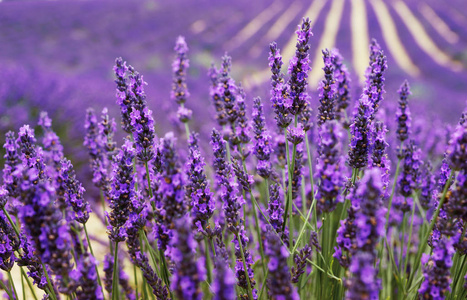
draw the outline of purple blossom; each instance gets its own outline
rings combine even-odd
[[[297,145],[303,142],[305,136],[305,132],[301,124],[299,124],[295,127],[291,127],[288,129],[287,140],[294,145]]]
[[[422,163],[420,159],[421,154],[421,150],[415,145],[413,141],[410,141],[410,143],[404,150],[404,154],[402,170],[401,174],[398,181],[398,190],[401,195],[406,198],[412,196],[412,192],[418,187],[420,174],[420,169]]]
[[[289,299],[298,300],[299,298],[297,291],[292,285],[292,280],[287,263],[287,259],[289,255],[288,251],[285,246],[281,243],[279,238],[274,231],[274,229],[268,226],[266,233],[265,254],[269,257],[268,268],[269,272],[267,282],[268,290],[268,294],[271,299]]]
[[[29,125],[25,125],[20,128],[18,136],[17,143],[21,152],[21,158],[24,167],[29,168],[35,168],[37,172],[38,179],[42,180],[46,178],[46,166],[44,162],[43,152],[41,148],[35,145],[36,141],[34,134],[34,130],[30,129]]]
[[[419,198],[421,206],[425,209],[429,209],[432,205],[432,200],[434,196],[435,186],[435,180],[432,171],[432,166],[430,162],[426,162],[421,166],[420,181],[420,196]]]
[[[205,279],[206,273],[204,261],[202,258],[196,258],[195,255],[196,242],[192,236],[189,224],[193,223],[186,214],[185,216],[175,221],[175,228],[172,240],[171,241],[171,256],[172,260],[175,264],[175,271],[171,287],[179,299],[203,299],[203,294],[200,285]]]
[[[188,199],[191,199],[191,204],[192,208],[191,213],[194,225],[198,224],[204,229],[208,223],[214,212],[215,208],[215,204],[212,193],[209,187],[209,182],[204,170],[206,164],[199,149],[198,142],[198,135],[195,133],[191,133],[189,141],[189,160],[187,164],[188,174],[188,180],[186,188]]]
[[[369,167],[376,167],[381,169],[383,186],[384,192],[384,197],[389,197],[389,180],[390,162],[387,153],[387,149],[389,145],[386,141],[385,136],[387,132],[386,126],[382,122],[378,121],[374,124],[374,130],[372,131],[371,144],[371,155],[369,163]]]
[[[256,167],[258,174],[266,179],[270,177],[272,171],[271,160],[271,155],[273,152],[271,145],[271,137],[267,131],[266,126],[262,103],[261,104],[261,99],[258,97],[253,100],[254,101],[252,117],[253,125],[253,130],[255,142],[253,152],[258,160],[257,167]]]
[[[237,88],[234,81],[230,76],[231,62],[231,57],[226,54],[222,58],[222,67],[219,73],[217,89],[222,101],[226,117],[229,123],[233,124],[237,120],[238,116],[238,108],[236,107],[237,99]]]
[[[340,221],[340,226],[337,232],[337,237],[336,239],[337,245],[334,249],[336,250],[333,255],[344,268],[349,268],[351,260],[350,256],[352,252],[356,250],[356,231],[357,229],[355,221],[355,217],[356,213],[359,209],[360,204],[357,198],[352,195],[351,200],[351,204],[348,210],[347,209],[348,214],[346,219]]]
[[[44,133],[42,140],[42,143],[44,147],[44,158],[46,163],[49,167],[47,171],[50,177],[56,177],[57,173],[57,170],[60,166],[60,161],[63,157],[63,147],[60,142],[59,138],[52,128],[52,120],[48,116],[47,112],[41,112],[38,124],[40,125]]]
[[[93,299],[100,300],[104,298],[101,287],[98,285],[96,268],[97,262],[94,257],[85,252],[85,255],[80,258],[77,264],[77,271],[73,275],[75,279],[79,281],[79,286],[82,288],[76,290],[76,295],[77,299]]]
[[[129,76],[130,82],[130,88],[134,98],[134,101],[132,111],[130,115],[133,137],[136,147],[136,154],[139,160],[146,162],[150,161],[154,156],[154,144],[155,134],[154,127],[155,123],[152,116],[152,111],[147,107],[146,95],[144,91],[144,87],[147,83],[143,81],[143,76],[133,70]]]
[[[302,182],[302,171],[304,159],[303,158],[303,148],[301,144],[296,148],[296,152],[294,165],[294,169],[292,173],[292,200],[296,200],[299,197],[300,193],[300,189]],[[297,202],[297,205],[300,209],[301,205],[301,202]],[[286,185],[288,188],[288,178],[286,178]]]
[[[307,259],[311,259],[312,249],[313,248],[309,245],[305,245],[301,250],[294,254],[294,262],[295,266],[292,267],[291,270],[292,277],[291,280],[292,283],[298,283],[301,275],[306,272],[305,271],[305,267],[307,266]]]
[[[18,153],[18,145],[15,136],[14,132],[10,131],[5,134],[5,142],[3,146],[6,152],[4,156],[5,163],[3,170],[3,182],[4,186],[8,191],[10,196],[14,197],[18,196],[18,187],[20,184],[19,177],[14,175],[19,167],[18,165],[20,161]]]
[[[229,265],[229,259],[227,251],[222,242],[222,247],[216,246],[215,267],[215,277],[212,286],[214,294],[213,300],[230,300],[236,298],[235,285],[235,276],[232,270]]]
[[[292,103],[292,105],[289,110],[292,115],[298,115],[302,112],[309,97],[306,92],[308,73],[310,69],[310,64],[308,51],[310,47],[308,43],[311,36],[312,36],[311,27],[311,23],[308,18],[304,18],[296,33],[297,33],[297,40],[295,56],[290,60],[288,70],[290,78],[287,84],[288,86],[289,98]]]
[[[208,72],[208,75],[211,81],[210,90],[210,94],[216,113],[216,119],[219,125],[219,126],[223,126],[227,124],[227,117],[224,106],[218,86],[219,82],[220,75],[220,71],[216,69],[216,67],[212,64]]]
[[[158,189],[155,193],[156,219],[155,234],[158,241],[159,248],[165,251],[174,231],[169,228],[173,228],[174,222],[184,214],[186,210],[185,195],[185,183],[175,145],[175,138],[172,132],[168,132],[160,143],[161,167],[161,172],[155,176],[159,184]]]
[[[237,96],[238,94],[237,103],[237,117],[236,121],[231,125],[235,126],[232,129],[232,136],[228,137],[230,142],[235,145],[239,145],[238,148],[242,156],[246,157],[250,153],[243,153],[247,149],[242,149],[240,144],[246,145],[250,140],[250,131],[251,127],[247,119],[246,114],[245,93],[243,88],[240,84],[237,88]]]
[[[131,94],[129,82],[127,78],[128,67],[121,57],[115,60],[115,65],[113,69],[116,76],[116,80],[115,81],[117,85],[116,95],[117,99],[117,103],[120,107],[122,119],[121,125],[123,130],[128,133],[131,133],[133,130],[131,123],[131,118],[130,116],[132,112],[134,103],[133,95]]]
[[[83,145],[87,148],[90,158],[90,165],[92,172],[92,181],[97,187],[105,189],[108,184],[108,178],[107,165],[108,165],[104,151],[104,142],[103,137],[99,131],[99,125],[95,114],[93,109],[88,108],[86,112],[85,127],[86,133]]]
[[[354,120],[350,126],[351,138],[348,155],[347,164],[353,168],[362,168],[367,166],[368,161],[369,149],[368,145],[371,134],[371,116],[374,112],[371,102],[367,95],[363,94],[362,95],[354,113]]]
[[[334,66],[334,78],[337,85],[336,94],[335,115],[336,119],[340,120],[345,116],[346,109],[349,105],[350,99],[350,76],[348,71],[346,67],[343,63],[343,58],[337,49],[333,49],[332,52],[333,56],[332,63]]]
[[[254,277],[254,272],[252,268],[253,264],[253,260],[252,256],[247,248],[249,240],[246,234],[244,227],[240,225],[239,229],[234,238],[233,241],[235,248],[236,263],[235,268],[235,273],[237,280],[237,285],[242,288],[246,291],[248,288],[248,282],[246,276],[247,273],[251,284],[253,299],[256,300],[258,296],[257,295],[257,291],[254,287],[256,284]],[[244,266],[240,248],[239,239],[242,244],[243,251],[246,263],[247,268],[246,273]],[[248,297],[245,295],[240,295],[242,299]]]
[[[189,60],[187,57],[188,47],[183,36],[178,36],[174,50],[176,53],[176,57],[172,64],[173,78],[171,97],[177,104],[184,104],[190,95],[187,88],[186,79],[186,73],[189,66]]]
[[[344,200],[340,189],[344,186],[343,165],[343,160],[340,152],[341,146],[340,141],[343,135],[340,125],[337,121],[329,121],[322,124],[319,130],[319,147],[318,151],[319,155],[316,170],[317,177],[320,183],[318,189],[316,197],[317,203],[317,207],[320,212],[329,212],[334,210],[338,202],[342,202]]]
[[[461,121],[456,127],[454,132],[452,133],[447,152],[449,156],[450,165],[452,169],[457,171],[460,170],[467,170],[467,122]]]
[[[398,140],[401,142],[405,141],[409,137],[411,125],[411,114],[408,105],[408,96],[411,94],[408,82],[406,79],[398,91],[400,99],[399,100],[399,104],[398,109],[396,113],[396,120],[398,125],[397,134]]]
[[[320,126],[324,123],[331,120],[335,120],[335,110],[336,112],[335,102],[337,94],[337,83],[334,77],[335,67],[333,63],[335,60],[334,54],[327,49],[326,50],[322,50],[323,56],[324,65],[323,69],[324,73],[324,79],[319,82],[318,93],[319,91],[319,99],[320,105],[318,109],[319,110],[318,117],[318,123]]]
[[[110,200],[110,204],[111,212],[106,214],[109,224],[108,228],[109,238],[115,242],[120,242],[126,239],[125,233],[122,227],[128,219],[131,202],[135,199],[135,177],[133,174],[133,160],[135,156],[135,151],[133,147],[133,143],[126,139],[125,142],[116,156],[113,166],[113,175],[111,183]]]
[[[103,108],[101,115],[101,122],[98,123],[98,127],[99,133],[103,140],[104,149],[107,154],[108,160],[112,161],[115,153],[116,147],[116,143],[113,138],[114,138],[114,134],[116,130],[116,124],[114,118],[110,119],[108,112],[108,108]]]
[[[282,197],[280,196],[283,194],[278,184],[273,184],[269,186],[270,199],[269,197],[268,207],[267,211],[269,219],[269,223],[271,224],[273,229],[278,233],[286,245],[288,244],[288,234],[287,229],[283,230],[283,224],[284,220],[283,218],[284,210],[283,206],[284,206]]]
[[[270,92],[270,99],[273,109],[275,113],[275,118],[278,128],[287,128],[292,121],[289,110],[290,110],[292,106],[292,102],[288,95],[287,87],[284,80],[284,76],[281,71],[282,63],[282,57],[276,43],[270,43],[269,64],[272,73],[271,80],[272,88]]]
[[[434,243],[431,258],[426,255],[422,258],[422,262],[427,265],[423,269],[424,280],[422,283],[418,292],[421,298],[426,299],[444,299],[446,293],[450,291],[450,269],[452,265],[452,257],[454,253],[453,242],[452,240],[444,237]]]
[[[369,100],[372,105],[373,111],[371,115],[371,119],[373,120],[383,98],[384,88],[384,80],[385,82],[384,74],[387,68],[387,59],[383,51],[380,46],[374,38],[370,45],[370,65],[365,75],[366,77],[366,82],[364,90],[364,94],[367,95]]]
[[[11,225],[7,219],[4,213],[0,211],[0,269],[5,271],[10,272],[16,260],[14,253],[15,251],[19,251],[20,241],[16,235]],[[3,194],[7,190],[1,189],[0,192]]]

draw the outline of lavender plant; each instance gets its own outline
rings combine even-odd
[[[381,47],[374,39],[370,46],[370,61],[361,95],[355,104],[353,117],[348,120],[346,111],[351,104],[350,75],[338,51],[323,50],[324,67],[315,102],[307,92],[312,21],[304,19],[298,29],[295,53],[288,66],[287,74],[282,73],[283,62],[277,43],[271,43],[269,49],[271,115],[260,99],[236,80],[230,56],[224,55],[221,68],[211,67],[206,83],[215,113],[211,124],[184,106],[189,95],[187,87],[188,48],[182,36],[176,42],[171,97],[178,105],[179,122],[185,123],[187,139],[178,139],[177,134],[156,128],[151,109],[152,101],[145,93],[143,76],[120,58],[116,60],[114,70],[123,135],[117,132],[111,110],[103,109],[99,120],[92,108],[86,111],[84,145],[89,155],[93,187],[76,171],[47,114],[40,113],[38,136],[31,125],[5,133],[3,181],[0,187],[0,267],[2,274],[0,285],[10,299],[26,298],[67,299],[381,299],[465,299],[467,292],[466,127],[465,112],[457,126],[448,129],[444,155],[425,140],[424,129],[409,112],[407,98],[410,93],[407,81],[392,98],[399,97],[399,108],[384,104],[387,60]],[[207,138],[205,129],[190,133],[187,122],[191,118],[195,125],[202,121],[211,134]],[[88,229],[101,221],[107,230],[107,237]],[[97,219],[94,209],[99,194],[105,218]],[[312,111],[318,110],[317,131],[312,125]],[[12,277],[17,268],[22,280]],[[341,129],[349,129],[350,142]],[[348,153],[345,166],[343,151]],[[395,117],[385,115],[395,110]]]

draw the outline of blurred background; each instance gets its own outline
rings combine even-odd
[[[192,128],[202,131],[210,129],[213,109],[209,97],[209,80],[206,74],[211,62],[219,64],[221,56],[227,51],[233,58],[233,77],[246,87],[249,101],[258,94],[268,103],[269,88],[268,45],[275,40],[282,50],[285,66],[294,53],[297,26],[305,16],[312,20],[314,36],[311,41],[311,57],[310,90],[313,109],[317,107],[316,86],[322,75],[321,49],[338,47],[353,77],[352,91],[355,101],[361,92],[360,83],[368,61],[368,43],[375,37],[387,54],[389,67],[387,74],[385,104],[391,107],[397,103],[397,89],[404,79],[409,79],[413,93],[413,111],[452,124],[456,123],[467,101],[467,3],[463,0],[372,0],[254,1],[248,0],[226,1],[187,1],[127,0],[2,1],[0,3],[0,130],[2,134],[10,129],[17,130],[25,123],[36,124],[40,110],[47,110],[53,119],[53,127],[64,140],[65,154],[75,158],[75,165],[87,160],[82,145],[84,117],[86,107],[94,107],[98,113],[106,105],[119,123],[120,118],[115,96],[115,86],[112,68],[116,57],[120,56],[144,75],[149,104],[155,114],[158,135],[176,129],[170,120],[176,110],[170,100],[171,76],[171,63],[174,57],[173,46],[178,35],[185,36],[190,49],[189,89],[192,95],[186,105],[194,111]]]

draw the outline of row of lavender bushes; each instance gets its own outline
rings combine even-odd
[[[176,44],[171,97],[178,105],[177,117],[186,134],[177,139],[172,132],[157,139],[152,113],[147,104],[143,76],[120,58],[116,60],[117,102],[121,109],[121,127],[128,136],[118,144],[115,140],[116,123],[105,108],[99,118],[91,108],[86,113],[86,134],[84,145],[88,150],[93,183],[100,189],[102,212],[96,212],[107,227],[107,253],[103,262],[96,261],[92,248],[94,236],[87,226],[91,212],[91,205],[70,161],[64,156],[63,148],[47,114],[41,112],[39,123],[43,133],[40,145],[29,125],[6,134],[3,185],[0,191],[1,217],[0,267],[5,275],[0,284],[10,299],[18,299],[18,288],[29,291],[35,300],[43,293],[45,299],[395,299],[466,299],[466,277],[467,124],[465,112],[457,125],[445,131],[429,123],[413,126],[409,106],[410,90],[408,82],[403,82],[399,91],[399,106],[395,116],[390,116],[382,109],[387,61],[384,52],[374,39],[370,46],[370,61],[363,90],[352,112],[349,74],[338,51],[323,50],[324,76],[319,85],[319,105],[316,115],[312,117],[311,100],[307,93],[309,62],[310,20],[304,19],[297,32],[296,51],[288,66],[287,77],[282,71],[282,58],[276,43],[270,45],[269,65],[272,73],[270,97],[274,118],[266,116],[262,98],[247,99],[244,89],[230,76],[231,58],[225,55],[219,68],[213,65],[209,72],[211,97],[216,113],[216,123],[209,138],[189,130],[192,113],[186,74],[189,64],[186,41],[180,36]],[[21,285],[10,276],[14,265],[21,270]],[[122,267],[129,261],[132,268],[128,275]],[[246,107],[252,103],[252,114]]]

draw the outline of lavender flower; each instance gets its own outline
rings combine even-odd
[[[287,128],[292,121],[289,111],[292,106],[292,102],[288,95],[287,87],[284,80],[284,76],[281,71],[282,63],[282,57],[276,43],[275,42],[270,44],[269,65],[271,68],[272,75],[271,78],[271,82],[272,88],[270,93],[271,97],[270,100],[275,113],[275,117],[278,128]]]
[[[398,91],[400,97],[399,101],[399,105],[398,109],[396,113],[396,119],[398,124],[397,135],[399,142],[403,142],[409,137],[411,124],[411,116],[410,111],[408,105],[408,96],[411,94],[408,82],[406,79]]]
[[[233,240],[235,247],[236,264],[235,268],[235,272],[237,280],[238,280],[237,285],[242,288],[246,291],[248,288],[248,281],[246,277],[247,275],[251,284],[253,299],[257,300],[257,291],[254,287],[256,284],[252,267],[253,265],[253,260],[251,255],[247,247],[249,240],[243,227],[241,225]],[[247,270],[245,271],[239,242],[243,243],[242,244],[243,252],[246,262]],[[242,295],[239,297],[242,299],[248,299],[248,296]]]
[[[374,130],[372,131],[371,144],[371,155],[369,163],[369,167],[376,167],[381,169],[384,194],[384,198],[389,196],[389,191],[388,187],[389,185],[389,180],[390,162],[387,155],[387,148],[390,145],[386,142],[385,137],[387,131],[386,126],[381,122],[379,121],[374,124]]]
[[[210,91],[210,95],[216,111],[216,119],[219,125],[219,126],[223,126],[227,124],[227,117],[221,96],[220,92],[218,88],[220,73],[213,64],[207,73],[210,78],[211,82]]]
[[[177,39],[176,44],[174,49],[177,55],[175,59],[172,64],[173,78],[171,97],[179,106],[177,113],[180,122],[184,123],[188,122],[191,118],[192,111],[184,107],[184,103],[185,103],[190,94],[187,88],[186,79],[186,71],[189,66],[189,60],[187,57],[188,47],[183,36],[179,36]]]
[[[113,69],[115,73],[116,77],[117,91],[116,90],[117,104],[120,106],[122,119],[121,125],[123,130],[128,133],[131,133],[133,129],[131,123],[131,115],[133,108],[133,104],[134,100],[130,90],[130,85],[126,76],[127,76],[128,68],[121,57],[115,60],[115,65]]]
[[[190,95],[187,88],[186,81],[186,71],[189,66],[189,60],[187,57],[188,47],[183,36],[179,36],[177,39],[176,44],[174,49],[177,55],[175,59],[172,64],[172,70],[174,74],[172,86],[171,97],[177,104],[184,104]]]
[[[351,250],[352,258],[349,269],[353,276],[345,281],[348,288],[346,299],[377,299],[378,297],[380,283],[377,277],[377,270],[374,265],[377,255],[376,248],[379,238],[384,235],[385,219],[386,209],[382,207],[383,185],[381,178],[381,172],[377,167],[366,171],[355,193],[355,205],[359,205],[360,208],[355,217],[356,231],[356,249]]]
[[[283,206],[283,201],[281,197],[282,193],[281,192],[280,187],[277,183],[269,186],[270,197],[267,210],[269,218],[269,222],[274,230],[278,233],[285,244],[288,244],[288,234],[287,229],[283,231],[283,221],[284,221],[283,217],[284,211]]]
[[[463,121],[457,125],[455,130],[451,136],[447,152],[449,155],[450,165],[452,169],[457,171],[460,170],[467,170],[467,122]]]
[[[261,104],[261,99],[258,97],[253,100],[254,101],[253,110],[253,128],[255,143],[253,152],[258,160],[257,166],[257,170],[258,174],[266,179],[270,177],[272,171],[271,160],[271,155],[273,151],[270,143],[271,137],[265,128],[266,126],[262,103]]]
[[[299,145],[296,149],[294,168],[292,175],[292,200],[296,200],[300,194],[300,190],[302,178],[303,158],[303,150],[302,145]],[[286,180],[286,185],[288,188],[288,177]],[[300,206],[301,208],[301,203],[297,203],[299,208]]]
[[[299,252],[294,254],[294,260],[295,268],[294,265],[291,269],[291,273],[292,275],[291,282],[294,283],[298,283],[301,275],[305,272],[305,268],[307,264],[307,259],[311,259],[312,249],[313,248],[309,245],[305,245]]]
[[[104,149],[107,154],[108,159],[111,161],[113,160],[113,156],[115,152],[116,148],[116,143],[113,138],[114,134],[116,130],[116,124],[114,119],[109,117],[107,108],[103,108],[101,116],[101,122],[98,124],[98,128],[100,136],[103,137],[103,141]]]
[[[418,187],[420,169],[421,165],[420,156],[422,151],[415,145],[413,141],[410,141],[410,143],[404,150],[404,156],[402,172],[399,178],[398,183],[398,190],[400,194],[404,197],[411,197],[414,189]]]
[[[34,253],[34,248],[27,239],[23,236],[20,237],[21,245],[20,247],[23,251],[17,262],[18,266],[23,266],[27,267],[29,271],[28,276],[33,279],[33,283],[40,289],[45,291],[47,287],[47,279],[44,273],[42,265],[38,257]]]
[[[452,189],[447,202],[445,202],[443,207],[451,218],[456,218],[465,222],[467,221],[467,170],[463,170],[458,173],[455,187]]]
[[[205,279],[206,272],[204,266],[204,260],[199,258],[195,258],[195,253],[196,243],[191,233],[191,228],[187,225],[192,223],[188,216],[184,216],[175,222],[175,228],[173,238],[171,242],[172,250],[172,259],[175,264],[175,268],[174,277],[172,283],[172,288],[179,299],[203,299],[203,294],[200,285]]]
[[[373,39],[370,45],[370,65],[367,70],[366,79],[366,83],[364,91],[364,94],[368,96],[370,102],[371,102],[373,111],[371,115],[371,119],[373,120],[383,98],[382,96],[385,91],[384,88],[384,80],[385,82],[384,74],[387,68],[387,59],[383,51],[375,39]]]
[[[89,108],[86,112],[85,126],[86,134],[83,145],[87,148],[90,158],[90,165],[93,175],[92,180],[95,185],[100,188],[106,187],[108,183],[107,164],[105,157],[103,141],[102,136],[99,131],[99,125],[97,119],[93,109]]]
[[[271,299],[299,299],[298,294],[292,285],[291,278],[287,264],[287,258],[289,254],[286,248],[281,243],[278,237],[273,231],[274,229],[268,226],[266,233],[266,237],[265,254],[269,257],[268,270],[269,270],[267,283],[268,289],[268,294]]]
[[[228,139],[235,145],[242,144],[247,144],[250,140],[249,132],[250,130],[250,126],[246,116],[245,93],[242,86],[240,84],[237,88],[238,99],[237,100],[237,118],[235,124],[235,128],[233,128],[234,135]],[[238,149],[244,157],[248,155],[248,153],[243,153],[244,149]]]
[[[130,86],[134,99],[132,111],[130,114],[132,130],[136,148],[136,154],[139,160],[146,162],[150,161],[154,156],[154,140],[155,136],[154,127],[155,123],[152,116],[152,111],[148,108],[144,89],[144,85],[147,84],[143,79],[142,75],[135,71],[130,73]]]
[[[329,212],[334,210],[337,203],[343,201],[343,197],[340,190],[344,185],[344,179],[342,169],[342,159],[340,153],[340,141],[342,138],[342,133],[340,125],[335,121],[328,121],[321,126],[319,132],[320,142],[318,151],[319,155],[316,171],[317,176],[320,182],[316,197],[318,210],[322,212]]]
[[[159,183],[158,189],[155,193],[156,200],[156,221],[155,232],[158,242],[159,248],[165,251],[173,233],[170,229],[174,227],[174,222],[184,214],[186,210],[185,195],[184,185],[185,184],[177,154],[175,150],[175,139],[172,132],[168,132],[161,141],[161,173],[156,175]]]
[[[352,252],[354,252],[356,248],[356,231],[357,229],[355,221],[355,216],[360,204],[358,198],[351,196],[351,205],[347,211],[348,215],[346,219],[340,221],[340,226],[337,232],[337,236],[336,240],[338,246],[334,247],[335,251],[333,255],[338,261],[343,268],[349,268],[351,260],[350,256]]]
[[[215,267],[215,278],[212,286],[214,294],[213,300],[228,300],[236,298],[235,287],[235,276],[229,265],[229,259],[227,251],[222,242],[222,247],[216,246]]]
[[[113,167],[113,175],[110,194],[110,206],[111,210],[110,214],[106,213],[109,223],[108,230],[109,238],[115,242],[120,242],[125,240],[125,234],[122,228],[128,218],[130,205],[135,196],[135,179],[133,175],[133,160],[135,156],[135,151],[132,144],[129,140],[126,139],[115,159]]]
[[[421,171],[420,176],[421,180],[420,185],[420,195],[419,199],[422,207],[427,210],[431,207],[431,202],[434,196],[435,185],[435,181],[432,172],[432,166],[428,161],[421,166]]]
[[[338,86],[334,77],[335,68],[333,63],[335,59],[334,55],[327,49],[322,51],[323,55],[324,66],[323,70],[325,75],[324,74],[324,79],[320,81],[318,89],[319,93],[319,102],[320,102],[318,118],[318,123],[320,126],[327,121],[334,120],[335,118],[335,100]]]
[[[222,66],[218,80],[218,86],[219,94],[222,100],[227,119],[230,124],[234,123],[238,117],[238,110],[236,106],[237,98],[237,88],[234,81],[230,76],[231,62],[231,57],[227,55],[222,56]]]
[[[233,170],[241,188],[247,193],[249,193],[252,189],[254,182],[253,176],[246,173],[242,165],[241,166],[242,162],[240,159],[232,158],[232,164]]]
[[[79,281],[79,284],[81,288],[76,290],[76,295],[77,299],[98,299],[96,300],[104,299],[102,292],[102,290],[98,284],[97,279],[97,275],[96,268],[97,262],[94,257],[85,252],[85,255],[80,258],[77,265],[77,273],[74,274],[75,280]]]
[[[42,180],[46,178],[46,166],[44,162],[44,156],[43,158],[42,148],[35,146],[36,141],[33,130],[30,129],[29,125],[25,125],[20,128],[18,138],[16,142],[19,146],[21,151],[21,158],[24,167],[29,168],[36,168],[38,175],[38,179]]]
[[[20,182],[18,177],[14,175],[18,167],[19,162],[18,149],[18,145],[16,141],[14,132],[10,131],[5,134],[5,143],[3,147],[5,148],[6,152],[4,156],[5,163],[3,171],[3,182],[4,186],[7,190],[10,196],[14,197],[18,197],[18,186]]]
[[[312,119],[312,109],[308,100],[307,100],[304,105],[305,106],[303,110],[299,116],[298,117],[298,121],[301,125],[306,134],[313,126]]]
[[[290,61],[288,71],[290,78],[288,82],[288,87],[289,97],[292,102],[292,106],[289,111],[293,115],[298,115],[303,111],[306,102],[309,96],[306,92],[308,72],[310,69],[310,64],[308,51],[310,47],[308,44],[309,40],[312,35],[311,28],[311,23],[309,19],[304,18],[302,23],[297,32],[297,40],[295,56]]]
[[[350,76],[348,71],[346,67],[343,63],[343,59],[338,50],[333,48],[332,53],[332,63],[334,66],[334,78],[336,82],[337,86],[336,92],[335,117],[339,120],[343,118],[345,114],[346,109],[349,105],[350,99]]]
[[[303,142],[305,136],[305,132],[302,127],[299,123],[297,127],[291,127],[288,129],[287,140],[294,145],[297,145]]]
[[[204,229],[215,211],[215,204],[212,193],[210,190],[208,181],[204,170],[205,164],[204,159],[201,155],[198,145],[198,135],[195,133],[191,133],[189,141],[189,160],[187,164],[188,174],[188,182],[186,187],[187,193],[190,191],[189,197],[191,200],[192,211],[191,209],[193,224]]]
[[[42,141],[44,148],[44,157],[48,165],[50,165],[53,169],[49,168],[48,172],[54,174],[49,177],[55,177],[58,169],[60,165],[60,161],[63,157],[63,147],[60,142],[59,138],[56,134],[52,129],[52,120],[48,116],[47,112],[40,112],[39,125],[43,128],[44,134]]]
[[[424,280],[422,283],[418,292],[421,298],[426,299],[444,299],[445,294],[450,291],[450,269],[452,265],[452,257],[454,253],[453,242],[452,240],[444,237],[433,244],[433,253],[429,259],[426,254],[422,259],[424,264],[427,263],[426,267],[423,270]]]
[[[371,121],[370,117],[375,113],[371,102],[367,95],[363,94],[360,98],[359,103],[354,114],[354,118],[353,122],[350,126],[351,137],[351,141],[349,145],[349,149],[347,163],[351,168],[362,168],[366,166],[368,161],[369,147],[368,148],[371,126]]]
[[[0,269],[5,271],[10,272],[13,266],[16,259],[14,252],[19,250],[20,245],[20,241],[17,236],[3,212],[0,212]],[[8,193],[3,189],[1,189],[0,192],[2,194]],[[0,196],[3,198],[4,196]]]
[[[91,211],[89,203],[84,197],[85,190],[81,183],[77,179],[71,163],[68,159],[64,158],[61,161],[60,175],[60,179],[64,184],[66,188],[66,203],[73,209],[74,213],[73,219],[82,224],[85,224],[89,218],[89,214]]]

